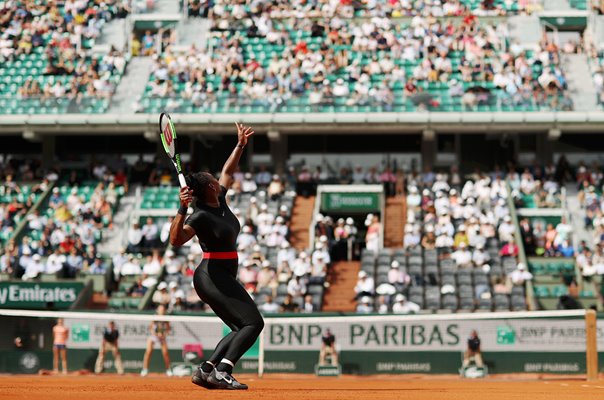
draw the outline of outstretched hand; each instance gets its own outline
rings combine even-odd
[[[248,138],[254,134],[254,132],[252,128],[236,122],[237,131],[238,139],[238,145],[244,146],[247,145],[248,139]]]

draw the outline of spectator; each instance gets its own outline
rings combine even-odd
[[[147,287],[143,285],[143,279],[140,277],[138,277],[132,286],[128,289],[127,294],[131,297],[135,297],[135,298],[144,296],[147,290]]]
[[[372,297],[374,294],[375,287],[373,278],[368,276],[365,271],[360,271],[358,274],[358,280],[354,290],[356,294],[356,298],[368,297]]]
[[[171,300],[170,294],[168,292],[168,285],[162,281],[157,286],[157,292],[153,293],[152,302],[156,305],[162,305],[166,307],[170,304]]]
[[[133,253],[138,252],[143,244],[143,240],[144,234],[139,225],[138,221],[133,221],[131,226],[128,231],[128,246],[126,251],[129,253]]]
[[[528,281],[532,280],[533,276],[530,272],[526,271],[526,266],[522,263],[518,263],[517,268],[510,275],[510,279],[513,284],[517,286],[523,286],[527,280]]]
[[[306,286],[304,282],[302,281],[300,276],[296,275],[288,282],[287,288],[287,292],[293,297],[299,297],[303,296],[306,292]]]
[[[357,306],[356,312],[360,314],[368,314],[374,312],[373,305],[372,307],[371,301],[371,297],[367,296],[362,296],[364,297],[361,297],[359,302]]]
[[[292,295],[288,293],[281,304],[280,307],[281,312],[289,312],[293,313],[301,311],[300,310],[299,306],[300,307],[298,303],[294,302],[293,297]]]
[[[304,302],[301,308],[301,312],[306,313],[311,313],[317,311],[313,302],[313,298],[312,295],[308,294],[304,297]]]
[[[392,312],[395,314],[417,314],[420,310],[420,306],[412,302],[407,300],[405,296],[401,294],[396,294],[395,301],[392,307]]]
[[[273,301],[273,297],[270,295],[266,295],[266,299],[264,303],[259,307],[262,312],[265,313],[277,313],[281,307]]]

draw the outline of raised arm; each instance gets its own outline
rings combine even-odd
[[[248,126],[244,126],[243,124],[235,123],[237,128],[238,142],[236,146],[225,163],[223,167],[219,181],[220,185],[227,188],[231,186],[233,179],[233,175],[237,168],[242,153],[245,146],[247,145],[248,139],[254,132],[252,128]]]
[[[172,246],[178,247],[189,241],[195,234],[194,229],[189,225],[184,225],[188,207],[193,197],[193,191],[188,187],[180,188],[180,201],[181,205],[176,215],[171,224],[170,228],[169,241]]]

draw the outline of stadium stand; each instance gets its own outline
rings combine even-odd
[[[524,282],[528,279],[524,271],[526,267],[517,261],[518,249],[514,243],[514,229],[507,204],[508,190],[505,182],[498,178],[491,182],[490,178],[483,176],[474,181],[466,181],[462,186],[450,187],[445,174],[437,174],[431,182],[425,185],[420,181],[409,180],[407,198],[408,214],[404,247],[400,249],[386,249],[375,252],[365,251],[362,257],[357,294],[360,298],[360,311],[396,312],[409,313],[421,310],[454,312],[460,310],[476,311],[522,310],[526,309]],[[376,296],[375,303],[367,304],[369,296]],[[367,282],[375,280],[375,289]]]
[[[545,39],[534,48],[526,49],[511,40],[505,22],[494,24],[480,22],[469,13],[462,21],[438,20],[416,15],[410,23],[384,18],[381,9],[349,11],[344,7],[333,10],[339,17],[328,23],[308,18],[292,20],[281,19],[269,20],[269,16],[285,17],[295,11],[245,4],[216,4],[213,9],[213,37],[206,52],[195,45],[184,51],[167,49],[156,60],[145,93],[138,105],[138,112],[156,112],[163,109],[176,112],[346,112],[369,111],[375,112],[428,110],[437,111],[505,111],[572,110],[572,100],[565,93],[567,84],[560,62],[559,48],[552,41]],[[303,11],[309,16],[322,15],[323,11],[310,9]],[[495,8],[503,12],[505,6],[501,1]],[[471,2],[480,10],[484,2]],[[358,15],[375,19],[350,19]]]
[[[2,31],[2,50],[0,56],[1,93],[0,102],[3,114],[56,114],[70,112],[101,113],[106,111],[112,94],[124,71],[126,60],[125,56],[113,48],[107,53],[96,53],[92,51],[95,40],[99,35],[105,22],[115,18],[123,18],[128,10],[126,1],[103,1],[73,2],[72,1],[51,3],[42,1],[28,2],[10,2],[3,5],[4,11],[0,24]]]

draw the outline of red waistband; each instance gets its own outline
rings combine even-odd
[[[204,252],[203,255],[203,259],[238,259],[238,254],[235,250],[230,252]]]

